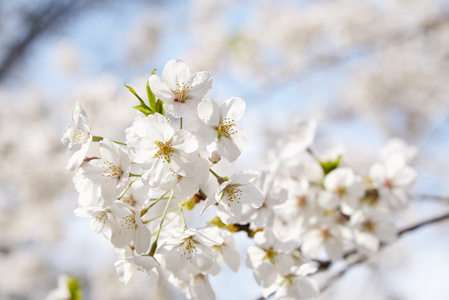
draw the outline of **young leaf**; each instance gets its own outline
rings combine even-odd
[[[319,162],[325,174],[326,175],[338,167],[341,161],[342,157],[340,155],[336,160],[324,161],[319,160]]]
[[[157,110],[156,100],[155,96],[152,92],[149,86],[149,79],[147,82],[146,88],[149,104],[150,109],[156,112]]]
[[[156,110],[155,112],[162,114],[160,115],[165,115],[164,103],[162,100],[158,99],[158,101],[156,103]]]
[[[70,299],[73,300],[82,300],[83,296],[82,297],[82,292],[81,285],[79,281],[76,277],[70,276],[68,283],[68,289],[70,293]]]
[[[138,106],[134,106],[132,107],[139,111],[143,113],[146,117],[147,116],[151,114],[154,114],[154,110],[153,112],[148,106],[144,105],[145,106],[140,105]]]
[[[146,105],[142,99],[140,98],[136,92],[132,87],[128,86],[124,83],[125,88],[126,87],[137,97],[141,104],[142,105],[146,106]]]

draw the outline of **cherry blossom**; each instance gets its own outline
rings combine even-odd
[[[245,149],[247,141],[247,136],[245,132],[237,123],[242,117],[244,113],[246,105],[242,99],[235,97],[227,100],[219,107],[217,103],[208,98],[204,98],[198,106],[198,117],[206,124],[198,130],[198,135],[207,143],[217,142],[217,150],[219,155],[222,156],[231,162],[235,161]]]
[[[216,192],[214,197],[209,196],[206,200],[203,211],[207,208],[215,203],[218,203],[218,211],[217,213],[221,220],[226,224],[234,223],[239,221],[242,215],[242,204],[249,204],[256,208],[261,206],[264,200],[264,196],[260,190],[252,183],[256,178],[258,173],[253,171],[244,170],[233,175],[227,180],[222,183]]]
[[[127,143],[130,149],[131,156],[135,162],[142,164],[142,176],[148,182],[150,186],[155,187],[168,182],[175,183],[178,175],[191,177],[194,174],[193,165],[188,162],[195,157],[195,155],[189,156],[198,149],[198,143],[194,135],[186,130],[181,130],[175,131],[167,122],[164,116],[156,113],[145,118],[141,117],[136,118],[133,124],[127,131]]]
[[[223,239],[217,234],[210,231],[198,230],[191,228],[187,228],[175,234],[157,250],[160,253],[166,254],[166,265],[167,269],[175,273],[183,270],[189,264],[200,271],[206,271],[213,267],[214,255],[212,251],[209,247],[219,245],[223,243]]]
[[[179,59],[177,60],[170,60],[163,69],[162,79],[156,75],[151,75],[148,80],[150,88],[157,98],[165,102],[164,106],[166,111],[175,117],[183,117],[189,110],[195,110],[197,105],[204,95],[212,88],[213,80],[212,75],[208,72],[198,72],[192,75],[189,68],[185,62]]]

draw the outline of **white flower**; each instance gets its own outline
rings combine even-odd
[[[249,204],[256,208],[261,206],[264,200],[264,196],[260,190],[252,182],[257,178],[257,172],[247,170],[243,170],[231,176],[228,180],[223,182],[218,189],[214,197],[207,197],[203,211],[208,207],[212,205],[216,202],[218,203],[218,215],[224,224],[228,225],[239,221],[242,215],[242,204]]]
[[[294,264],[294,260],[290,253],[296,248],[296,242],[292,241],[280,241],[276,236],[271,228],[265,228],[264,232],[257,232],[254,237],[254,239],[256,246],[249,247],[247,252],[246,263],[248,267],[254,269],[254,276],[257,282],[264,287],[270,286],[275,280],[278,274],[282,275],[286,275],[290,273],[290,269]]]
[[[192,276],[191,275],[189,287],[190,285],[190,295],[193,299],[198,300],[215,300],[215,295],[213,290],[210,284],[208,275],[205,275],[200,273],[194,276]]]
[[[166,265],[167,269],[175,273],[183,270],[189,264],[198,270],[204,272],[208,270],[213,266],[214,260],[214,255],[212,251],[209,247],[222,244],[223,240],[221,237],[212,231],[196,230],[197,229],[188,228],[174,235],[157,250],[160,253],[166,254]]]
[[[389,220],[389,216],[384,213],[370,209],[371,210],[362,210],[358,211],[352,215],[349,223],[353,230],[354,241],[359,251],[366,255],[371,255],[377,252],[381,242],[390,242],[394,240],[397,234],[396,228]]]
[[[198,131],[198,135],[207,143],[211,143],[217,140],[217,152],[231,162],[235,161],[245,149],[247,140],[247,136],[244,131],[237,123],[243,115],[246,107],[245,103],[241,98],[234,97],[229,99],[219,107],[217,103],[208,98],[204,98],[198,106],[198,116],[206,125],[202,126]]]
[[[275,293],[275,299],[290,300],[299,300],[315,298],[319,295],[319,289],[318,285],[315,280],[306,277],[306,275],[313,273],[318,269],[312,265],[307,263],[302,265],[298,268],[297,268],[292,272],[284,276],[279,275],[275,283],[268,288],[264,289],[263,293],[264,297],[268,298],[272,293]]]
[[[266,171],[262,171],[259,175],[255,182],[255,185],[260,188],[264,196],[264,202],[262,206],[256,209],[255,209],[248,205],[243,206],[243,215],[241,221],[245,223],[254,222],[254,226],[259,228],[270,227],[272,226],[275,215],[273,208],[276,207],[286,201],[288,193],[286,189],[274,187],[274,180],[273,176]]]
[[[170,60],[163,69],[162,79],[155,75],[151,75],[149,78],[149,85],[152,91],[157,98],[165,102],[164,107],[166,111],[175,117],[183,117],[186,113],[188,109],[196,109],[197,104],[212,87],[213,81],[212,75],[208,72],[198,72],[192,75],[185,61],[179,60]]]
[[[123,283],[128,283],[132,276],[136,271],[139,271],[154,277],[160,288],[165,282],[165,278],[159,264],[154,257],[148,256],[136,256],[132,253],[131,249],[127,247],[127,248],[119,250],[119,259],[115,263],[116,271],[119,277],[119,280]]]
[[[123,248],[133,243],[135,250],[138,254],[143,254],[148,252],[151,240],[151,232],[141,220],[140,211],[135,209],[127,204],[117,201],[110,208],[110,212],[116,218],[110,219],[111,229],[111,242],[115,248]]]
[[[360,205],[360,199],[364,194],[365,190],[361,178],[354,173],[353,170],[347,167],[341,167],[330,172],[324,179],[324,186],[326,190],[319,195],[319,204],[326,209],[335,209],[340,203],[343,212],[346,214],[350,214]]]
[[[86,113],[79,103],[77,103],[73,112],[73,124],[69,125],[64,131],[63,136],[61,140],[63,144],[67,147],[69,151],[73,153],[71,158],[68,163],[67,168],[73,171],[80,166],[84,159],[89,149],[90,144],[92,141],[92,137],[91,130],[88,124],[87,115]]]
[[[225,263],[230,269],[235,272],[239,269],[240,263],[240,256],[238,252],[235,248],[234,238],[232,233],[227,230],[223,230],[215,228],[217,232],[223,239],[223,243],[219,245],[213,246],[211,248],[215,254],[215,262],[214,266],[211,270],[207,271],[213,275],[217,275]]]
[[[100,185],[102,198],[108,203],[112,203],[125,185],[129,177],[130,158],[127,153],[123,148],[111,141],[105,139],[99,142],[99,150],[101,158],[92,159],[88,162],[82,165],[82,175],[88,178],[95,184]]]
[[[406,157],[400,154],[392,155],[385,163],[376,163],[370,168],[369,175],[375,186],[378,190],[381,198],[386,199],[392,208],[402,208],[408,203],[408,197],[406,191],[414,182],[416,178],[416,171],[412,168],[406,165]]]
[[[156,187],[165,183],[170,182],[174,185],[177,179],[177,175],[190,177],[194,175],[194,168],[191,161],[196,155],[188,156],[198,150],[198,143],[194,135],[186,130],[181,130],[175,131],[167,122],[164,116],[157,114],[136,118],[131,128],[127,129],[127,143],[130,149],[131,154],[135,162],[142,163],[142,177],[148,182],[151,187]]]
[[[325,252],[330,260],[336,260],[341,258],[343,254],[343,243],[345,235],[342,226],[335,223],[328,219],[327,222],[321,222],[320,224],[316,224],[315,228],[310,230],[303,235],[302,243],[301,247],[301,251],[306,257],[316,259],[321,257]]]
[[[113,217],[107,209],[96,207],[88,207],[82,206],[74,210],[75,215],[81,217],[89,217],[90,221],[91,229],[96,233],[102,232],[108,228],[110,228],[110,222],[109,217]]]
[[[292,223],[296,224],[297,230],[300,233],[307,229],[307,220],[315,215],[319,213],[319,208],[316,202],[316,198],[314,190],[310,186],[308,181],[302,178],[298,180],[288,180],[285,185],[288,191],[288,197],[284,204],[276,207],[276,213],[281,215],[288,219]]]

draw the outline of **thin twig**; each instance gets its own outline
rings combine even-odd
[[[343,269],[329,278],[326,282],[320,289],[321,293],[327,289],[341,277],[347,272],[355,266],[364,262],[372,257],[362,256],[356,260],[350,263]],[[448,220],[449,218],[449,212],[445,213],[445,214],[425,220],[414,225],[406,227],[398,232],[398,237],[399,237],[406,233],[410,232],[427,225],[437,223],[441,221]],[[381,243],[379,251],[389,244]]]

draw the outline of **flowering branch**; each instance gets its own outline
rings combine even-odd
[[[370,257],[365,256],[361,256],[356,260],[350,263],[343,269],[328,279],[320,289],[321,293],[326,290],[347,272],[355,266],[359,264],[363,263],[369,259]],[[409,226],[403,229],[398,232],[398,237],[399,237],[406,233],[413,231],[422,227],[428,225],[440,222],[449,219],[449,212],[445,213],[445,214],[422,221],[414,225]],[[382,243],[379,249],[382,249],[389,244]],[[347,257],[355,252],[352,250],[349,255],[349,251],[345,256]]]

